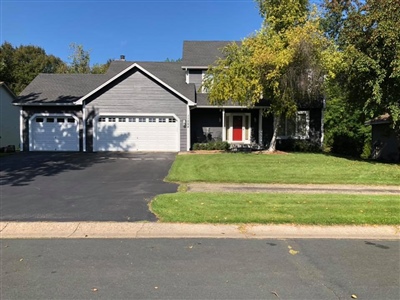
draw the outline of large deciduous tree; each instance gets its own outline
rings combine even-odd
[[[264,18],[264,23],[259,31],[243,40],[241,44],[233,43],[223,49],[225,58],[218,60],[215,65],[210,67],[206,75],[203,85],[209,92],[208,96],[211,104],[223,104],[230,100],[238,104],[252,107],[263,98],[270,101],[268,113],[274,114],[274,130],[268,151],[275,151],[277,134],[280,120],[282,116],[290,117],[296,112],[298,103],[308,101],[318,101],[323,91],[324,82],[334,77],[333,68],[340,63],[341,57],[334,44],[326,37],[321,29],[320,20],[315,11],[309,12],[307,8],[308,1],[302,0],[279,1],[269,0],[258,0],[261,14]]]
[[[5,82],[15,94],[19,94],[39,73],[54,73],[59,68],[65,64],[60,58],[46,54],[45,50],[39,47],[30,45],[25,46],[13,47],[9,42],[4,42],[0,47],[0,80]]]

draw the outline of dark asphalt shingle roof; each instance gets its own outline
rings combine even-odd
[[[109,78],[105,75],[91,74],[39,74],[21,93],[15,102],[23,104],[61,104],[59,103],[67,104],[71,104],[91,91],[103,83]]]
[[[121,61],[113,61],[105,74],[40,74],[23,90],[18,98],[15,102],[22,104],[32,105],[37,104],[71,104],[97,88],[130,66],[135,62]],[[181,94],[193,102],[195,101],[195,88],[193,84],[186,84],[185,79],[185,72],[181,67],[181,63],[161,62],[136,62],[136,63],[143,68]]]
[[[223,58],[222,48],[233,42],[238,43],[242,43],[238,41],[184,41],[183,48],[183,55],[181,65],[184,66],[208,66],[213,64],[219,58]]]

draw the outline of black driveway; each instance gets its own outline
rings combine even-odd
[[[176,192],[178,185],[162,182],[175,158],[176,153],[20,153],[0,158],[0,221],[155,221],[156,217],[148,210],[148,203],[156,194]]]

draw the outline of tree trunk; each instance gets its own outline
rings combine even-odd
[[[270,145],[267,151],[270,152],[275,152],[276,150],[276,141],[278,130],[280,123],[280,116],[275,114],[273,116],[274,120],[273,122],[274,126],[273,131],[273,135],[271,140]]]

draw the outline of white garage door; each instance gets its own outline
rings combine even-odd
[[[51,115],[47,116],[36,116],[31,120],[30,133],[30,151],[79,151],[79,141],[78,120],[71,116]]]
[[[179,122],[174,116],[100,116],[95,123],[94,146],[94,151],[179,151]]]

